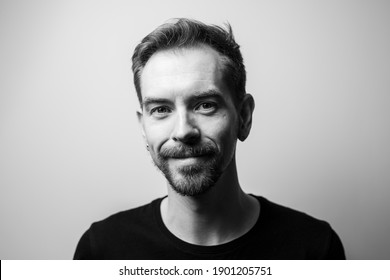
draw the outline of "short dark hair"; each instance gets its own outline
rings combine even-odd
[[[172,22],[161,25],[148,35],[136,46],[132,59],[132,67],[134,78],[134,83],[140,104],[142,100],[140,81],[142,70],[152,55],[161,50],[180,48],[187,48],[196,46],[207,45],[214,49],[221,54],[224,61],[225,69],[224,77],[227,83],[231,84],[235,93],[235,97],[237,101],[241,101],[245,94],[246,72],[239,46],[235,41],[231,27],[227,22],[226,29],[216,25],[207,25],[201,22],[195,20],[183,18],[179,18]]]

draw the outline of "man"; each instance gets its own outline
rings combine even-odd
[[[147,148],[155,164],[162,172],[167,180],[168,195],[142,207],[118,213],[102,221],[93,224],[81,239],[76,250],[75,259],[341,259],[345,258],[342,245],[337,235],[326,222],[317,220],[305,214],[277,205],[263,198],[244,193],[238,181],[235,158],[236,140],[245,141],[251,129],[254,98],[245,92],[245,69],[239,47],[235,41],[229,25],[227,30],[216,26],[209,26],[193,20],[180,19],[172,23],[164,24],[145,37],[135,50],[133,57],[134,82],[141,107],[138,116]]]

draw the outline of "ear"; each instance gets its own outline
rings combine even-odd
[[[141,129],[142,135],[146,144],[147,140],[146,142],[146,136],[143,123],[143,114],[141,110],[143,109],[140,109],[136,111],[137,115],[137,116],[139,124]]]
[[[240,141],[244,141],[248,136],[250,132],[252,124],[252,115],[255,107],[255,103],[253,98],[251,94],[246,94],[243,99],[240,107],[239,114],[240,121],[238,131],[238,138]]]

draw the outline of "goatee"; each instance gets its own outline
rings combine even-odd
[[[202,144],[204,145],[194,146],[182,145],[170,148],[162,148],[156,159],[153,160],[155,164],[165,176],[173,190],[179,194],[185,196],[196,196],[205,193],[215,185],[222,173],[220,169],[220,163],[218,157],[218,148],[211,144]],[[174,168],[169,165],[169,159],[191,158],[189,157],[195,157],[199,159],[196,162],[190,165],[185,165]]]

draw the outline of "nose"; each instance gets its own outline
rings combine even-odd
[[[181,112],[177,114],[177,116],[175,126],[175,127],[172,134],[172,139],[175,141],[179,141],[188,144],[193,144],[197,142],[200,138],[200,132],[193,117],[187,112]]]

